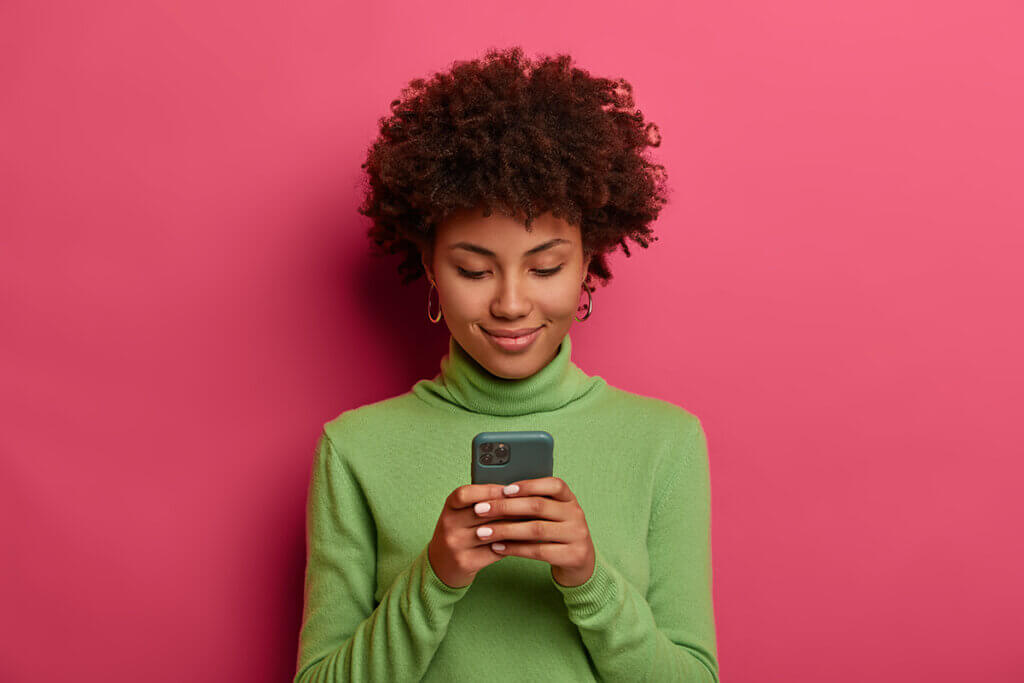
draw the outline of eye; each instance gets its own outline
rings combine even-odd
[[[489,271],[469,271],[457,266],[457,270],[460,275],[469,279],[482,279],[483,277]],[[533,269],[540,277],[550,277],[563,270],[564,264],[555,268],[545,269]]]
[[[459,274],[470,279],[481,279],[486,272],[487,271],[468,271],[460,267],[457,267]]]
[[[563,269],[563,266],[557,266],[559,267],[548,269],[538,269],[534,272],[543,277],[549,277],[555,275]]]

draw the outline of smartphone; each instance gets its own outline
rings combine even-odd
[[[498,432],[482,432],[473,437],[472,444],[471,484],[499,484],[504,485],[521,480],[553,476],[553,436],[545,431],[502,431]]]

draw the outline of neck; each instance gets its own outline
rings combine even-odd
[[[413,387],[413,392],[426,400],[477,413],[500,416],[516,416],[557,410],[604,386],[606,382],[601,377],[588,375],[571,361],[572,339],[566,334],[549,363],[531,376],[518,379],[507,379],[496,376],[480,364],[452,337],[449,341],[449,353],[442,358],[440,373],[431,380],[422,380]]]

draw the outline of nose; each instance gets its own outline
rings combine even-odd
[[[498,279],[497,289],[491,303],[491,313],[495,318],[516,319],[527,316],[532,308],[527,290],[527,283],[523,282],[521,278],[514,276],[505,276]]]

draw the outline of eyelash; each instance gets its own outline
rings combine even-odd
[[[460,267],[457,267],[458,272],[464,277],[471,279],[482,279],[482,276],[488,271],[468,271]],[[562,270],[564,266],[560,266],[550,269],[534,269],[540,277],[550,277],[556,274]]]

